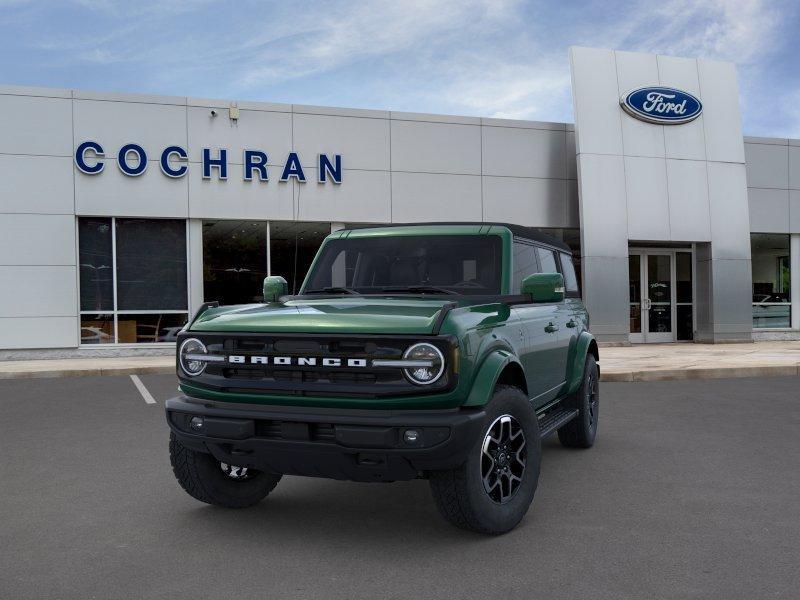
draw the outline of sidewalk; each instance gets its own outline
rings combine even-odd
[[[780,376],[800,375],[800,341],[771,341],[748,344],[654,344],[623,347],[600,347],[601,381],[645,381],[747,377]]]
[[[748,344],[726,344],[716,345],[694,344],[663,344],[600,348],[601,377],[603,381],[642,381],[800,375],[800,342],[779,341]],[[15,361],[0,362],[0,379],[143,374],[175,374],[175,360],[173,356],[153,356],[149,357],[128,357]]]

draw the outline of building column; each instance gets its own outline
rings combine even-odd
[[[790,238],[790,269],[791,287],[790,291],[791,297],[791,327],[796,330],[800,329],[800,234],[792,234]]]
[[[203,254],[202,223],[202,219],[188,219],[187,224],[188,254],[188,286],[189,316],[190,319],[204,301],[203,280]]]

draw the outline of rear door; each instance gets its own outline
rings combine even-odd
[[[568,356],[571,338],[574,329],[571,325],[572,311],[567,302],[563,301],[554,303],[538,305],[542,310],[547,322],[545,330],[554,334],[548,340],[547,351],[548,355],[547,360],[550,370],[551,397],[557,396],[566,381]],[[543,247],[537,247],[537,257],[542,273],[563,273],[558,253],[552,249]]]

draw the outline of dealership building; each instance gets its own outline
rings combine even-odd
[[[566,242],[574,251],[593,333],[604,342],[746,342],[755,339],[800,339],[800,139],[743,137],[735,65],[725,62],[577,47],[570,50],[575,124],[147,95],[100,93],[63,89],[0,86],[0,359],[169,352],[176,333],[203,301],[218,300],[227,304],[259,301],[262,277],[282,274],[295,292],[324,236],[343,227],[436,221],[504,222],[539,228]]]

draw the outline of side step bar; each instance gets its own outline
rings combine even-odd
[[[570,409],[561,407],[557,407],[539,417],[540,438],[544,438],[553,433],[558,429],[579,415],[579,409]]]

